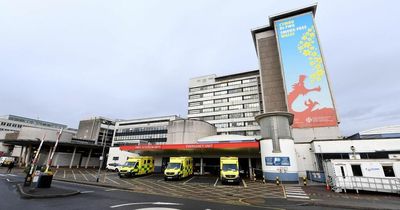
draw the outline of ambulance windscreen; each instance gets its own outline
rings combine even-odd
[[[222,170],[225,171],[236,171],[237,169],[237,165],[235,164],[223,164]]]
[[[181,165],[180,163],[168,163],[167,169],[178,169],[182,166]]]

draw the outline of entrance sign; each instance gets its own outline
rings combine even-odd
[[[286,90],[288,110],[294,115],[293,128],[299,128],[315,127],[338,126],[337,117],[326,73],[325,67],[320,48],[316,30],[314,24],[313,14],[311,12],[287,18],[278,20],[274,22],[284,82]]]
[[[267,166],[290,166],[290,158],[288,157],[265,157],[265,162]]]

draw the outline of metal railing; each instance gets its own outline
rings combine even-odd
[[[385,178],[369,177],[347,176],[345,177],[339,176],[331,180],[331,186],[335,189],[341,191],[352,190],[356,190],[358,194],[358,190],[373,191],[381,192],[396,193],[400,194],[400,178]]]

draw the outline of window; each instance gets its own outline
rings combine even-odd
[[[230,94],[242,92],[242,88],[236,88],[238,89],[234,89],[228,90],[229,95]]]
[[[382,166],[385,176],[386,177],[395,177],[394,170],[393,171],[393,166]]]
[[[228,86],[238,85],[242,83],[241,82],[239,79],[238,81],[228,82]]]
[[[215,99],[214,102],[215,104],[219,103],[223,103],[228,102],[228,99],[226,98],[222,98],[224,99]]]
[[[214,86],[215,88],[226,87],[227,85],[227,83],[221,83],[219,84],[215,84]]]
[[[232,113],[234,114],[229,114],[229,118],[231,119],[238,118],[242,118],[243,117],[243,113]]]
[[[228,115],[226,114],[222,115],[217,115],[215,116],[215,120],[217,120],[228,119]]]
[[[227,91],[225,90],[223,91],[221,91],[215,92],[215,96],[220,95],[228,94],[227,93]]]
[[[258,90],[258,87],[256,86],[250,86],[252,87],[247,87],[243,88],[243,92],[246,92]]]
[[[258,99],[258,95],[256,94],[252,95],[249,95],[243,96],[243,100],[249,100],[254,99]]]
[[[113,157],[114,162],[115,161],[119,160],[119,157]]]
[[[237,101],[241,101],[242,100],[242,96],[237,96],[239,97],[235,97],[229,98],[229,102]]]
[[[220,107],[215,107],[215,111],[223,111],[228,110],[228,107],[226,106],[222,106]]]
[[[258,108],[259,107],[259,103],[252,103],[248,104],[244,104],[244,107],[245,109],[250,108]]]
[[[203,101],[203,105],[212,104],[213,104],[213,100],[206,100],[208,101]]]
[[[341,172],[343,178],[346,178],[345,171],[344,170],[344,166],[340,166]]]
[[[207,109],[203,109],[203,113],[212,112],[215,110],[212,108],[205,108]]]
[[[253,121],[248,121],[250,122],[246,122],[246,126],[257,126],[258,125],[257,122]]]
[[[201,90],[206,90],[213,89],[213,86],[211,85],[207,85],[209,86],[205,86],[201,87]]]
[[[243,84],[252,82],[256,82],[257,80],[257,78],[252,78],[248,79],[244,79],[242,82]]]
[[[353,176],[363,176],[362,172],[361,167],[360,165],[351,165],[352,170],[353,172]]]
[[[258,114],[256,113],[258,112],[246,112],[245,114],[244,112],[244,117],[253,117]]]
[[[203,97],[211,97],[215,94],[212,92],[211,93],[207,93],[203,94]]]
[[[219,123],[215,124],[215,127],[220,128],[228,128],[229,124],[228,126],[228,123]]]
[[[194,87],[196,88],[191,88],[190,87],[189,92],[194,92],[202,90],[198,87]]]
[[[246,124],[243,122],[232,122],[231,124],[230,122],[230,127],[242,127]]]
[[[202,105],[201,104],[201,102],[191,102],[190,104],[189,102],[189,107],[198,106]]]
[[[196,114],[200,113],[200,110],[189,110],[189,114]]]
[[[193,95],[189,96],[189,99],[196,99],[201,98],[201,95],[200,95],[196,94],[198,95]]]
[[[229,106],[229,110],[233,110],[242,109],[243,105],[231,105],[233,106]]]
[[[204,117],[201,119],[205,121],[214,120],[214,116],[205,116],[207,117]]]

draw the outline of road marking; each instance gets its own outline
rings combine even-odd
[[[3,174],[0,174],[0,176],[4,176],[3,177],[7,175]]]
[[[7,182],[10,182],[10,179],[7,178],[7,180],[6,178]]]
[[[214,187],[217,185],[219,178],[219,176],[215,182]]]
[[[97,177],[90,172],[91,171],[86,170],[88,173],[89,174],[94,178],[96,179]]]
[[[71,171],[73,175],[75,180],[76,180],[76,178],[75,174],[73,170],[71,170]]]
[[[182,183],[185,184],[194,178],[194,176],[192,177],[188,180]]]
[[[247,188],[247,185],[245,181],[243,180],[245,179],[241,179],[245,188]]]
[[[13,176],[14,177],[18,175],[13,174],[8,174],[9,176]]]
[[[145,179],[154,175],[155,174],[149,174],[151,175],[146,175],[141,177],[137,177],[134,179]]]
[[[85,175],[79,170],[79,173],[87,180],[85,181],[89,181]]]
[[[58,171],[57,169],[53,175],[55,177]]]
[[[291,186],[287,187],[283,187],[284,189],[284,193],[286,198],[297,198],[306,199],[310,199],[310,197],[305,193],[301,187],[297,186]]]
[[[183,205],[180,203],[176,203],[160,202],[139,202],[137,203],[130,203],[122,204],[111,206],[109,207],[112,208],[116,208],[125,206],[136,205]]]
[[[93,193],[95,191],[81,191],[83,192],[79,192],[82,194]]]
[[[120,181],[121,181],[133,186],[136,186],[131,183],[122,179],[121,177],[119,180]]]
[[[64,173],[63,177],[65,180],[66,176],[66,172],[64,168]]]
[[[113,191],[117,191],[121,189],[117,189],[113,188],[115,189],[109,189],[105,190],[106,192]]]
[[[107,177],[105,178],[107,179],[119,185],[121,184]]]

